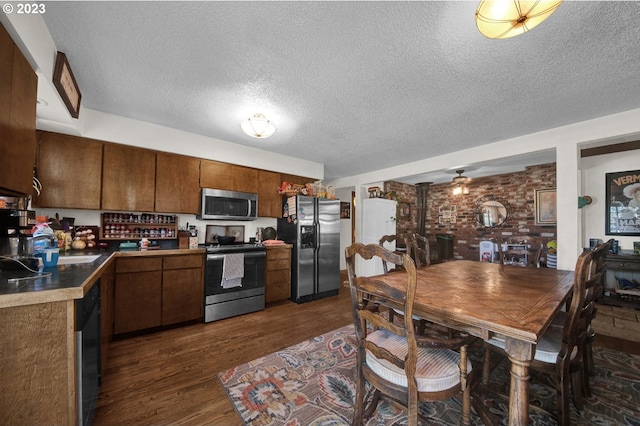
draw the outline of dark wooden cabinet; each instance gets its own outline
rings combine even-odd
[[[33,174],[33,168],[35,164],[36,138],[35,131],[37,88],[37,76],[4,27],[0,24],[0,171],[0,193],[14,195],[27,195],[31,193]]]
[[[200,188],[211,188],[259,194],[257,214],[261,217],[280,217],[282,213],[282,196],[277,192],[282,182],[305,183],[312,179],[209,160],[175,154],[164,153],[146,149],[51,132],[37,131],[38,142],[37,169],[44,188],[40,195],[33,194],[33,207],[172,213],[199,214],[200,206]],[[29,192],[33,192],[29,179]]]
[[[98,210],[101,206],[102,163],[103,143],[95,140],[56,133],[37,131],[38,147],[36,165],[42,188],[40,195],[32,194],[32,204],[36,207],[91,209]]]
[[[199,319],[203,316],[204,278],[204,254],[189,254],[187,255],[157,256],[138,256],[117,259],[116,270],[114,335]]]
[[[156,155],[155,151],[123,145],[105,143],[104,148],[103,161],[102,203],[100,207],[104,210],[138,211],[149,212],[154,211],[155,189]]]
[[[133,257],[117,259],[116,266],[116,273],[114,335],[161,326],[162,294],[162,257],[139,258]]]
[[[265,274],[265,303],[269,303],[277,301],[285,300],[290,298],[291,284],[291,245],[278,245],[276,246],[268,246],[266,251]]]
[[[168,325],[198,319],[203,316],[203,297],[204,292],[203,283],[203,273],[204,255],[173,256],[164,258],[163,275],[163,288],[162,325]]]
[[[155,211],[160,212],[182,213],[197,214],[199,210],[200,200],[199,182],[200,174],[200,159],[185,156],[161,153],[156,153]]]
[[[606,253],[604,257],[605,271],[605,287],[607,296],[603,297],[603,303],[613,305],[640,308],[640,288],[626,288],[620,284],[620,280],[626,279],[631,281],[640,282],[640,255],[634,255],[632,250],[624,251],[617,254]]]
[[[243,192],[256,193],[258,192],[258,169],[255,169],[241,166],[233,165],[232,170],[234,186],[234,190]]]
[[[309,178],[295,175],[283,174],[281,176],[282,181],[291,183],[303,185],[307,183],[314,182],[316,179]]]
[[[200,169],[200,176],[199,183],[201,188],[211,188],[229,190],[234,190],[233,186],[232,171],[232,166],[231,164],[208,160],[201,160]]]
[[[241,166],[209,160],[201,160],[200,171],[200,187],[254,193],[258,193],[258,169]]]
[[[282,196],[277,192],[281,184],[281,177],[280,173],[272,172],[263,170],[259,170],[258,177],[258,213],[260,217],[273,217],[277,218],[282,216]]]

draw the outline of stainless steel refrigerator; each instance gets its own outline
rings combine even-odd
[[[301,303],[338,294],[340,284],[339,269],[340,244],[339,201],[305,196],[298,196],[287,199],[290,215],[286,218],[279,218],[277,224],[277,238],[293,245],[292,255],[291,282],[291,300],[297,303]]]

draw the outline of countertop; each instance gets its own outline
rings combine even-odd
[[[51,272],[51,276],[27,280],[21,280],[16,283],[8,282],[10,278],[29,276],[28,271],[0,271],[0,308],[19,306],[41,303],[78,299],[82,298],[102,274],[103,270],[118,257],[157,256],[196,254],[205,254],[205,249],[199,248],[197,249],[168,249],[107,251],[107,250],[89,250],[61,252],[60,257],[95,255],[101,256],[93,262],[87,263],[59,265],[51,268],[43,268],[42,272]]]

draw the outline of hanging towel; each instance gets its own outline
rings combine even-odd
[[[244,276],[244,253],[235,253],[233,254],[228,254],[224,255],[222,279],[221,282],[221,286],[225,289],[242,286],[242,279]]]

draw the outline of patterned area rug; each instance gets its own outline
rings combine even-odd
[[[350,425],[353,414],[352,406],[355,394],[355,337],[353,326],[349,325],[269,355],[220,373],[219,378],[236,410],[246,424],[257,426],[307,426]],[[585,401],[585,408],[579,414],[572,406],[572,423],[580,425],[640,425],[640,357],[603,348],[593,348],[597,375],[591,379],[593,397]],[[460,400],[451,399],[435,403],[421,403],[420,411],[433,425],[445,425],[460,424]],[[406,416],[401,409],[382,400],[373,418],[368,419],[366,425],[406,425]],[[530,388],[531,402],[552,412],[555,405],[555,393],[541,384],[533,376]],[[486,397],[481,401],[502,424],[507,424],[508,402],[498,397]],[[530,415],[533,425],[557,425],[553,416],[532,408]],[[508,361],[504,359],[492,373],[491,380],[493,385],[503,384],[508,376]],[[472,424],[482,425],[480,418],[472,412]],[[481,350],[477,349],[471,356],[476,360],[481,360]],[[478,365],[474,373],[482,374]]]

